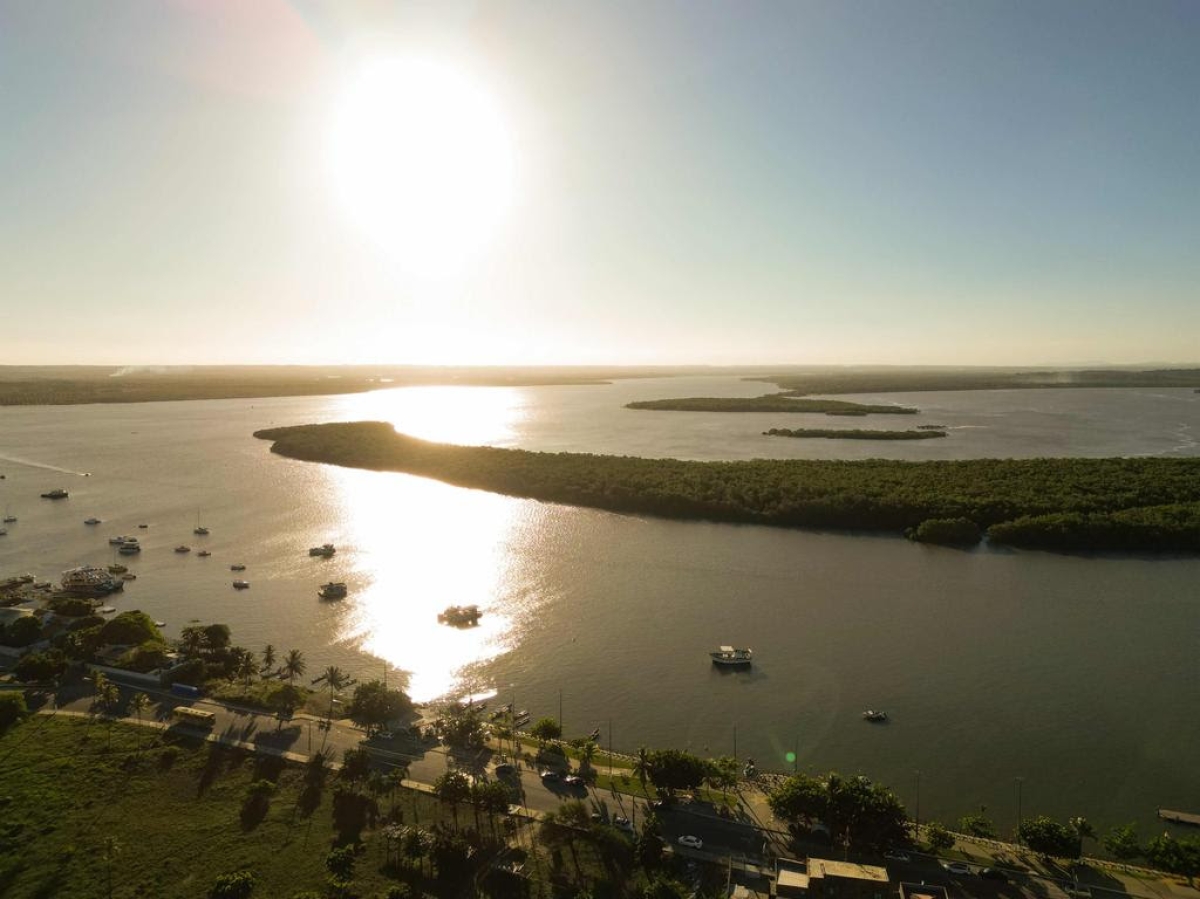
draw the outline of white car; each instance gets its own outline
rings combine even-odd
[[[618,816],[613,819],[614,826],[621,830],[631,833],[635,830],[629,818]]]
[[[961,876],[970,875],[970,868],[965,863],[957,862],[943,863],[943,866],[948,873]]]
[[[690,835],[684,835],[679,837],[677,841],[678,845],[697,850],[703,849],[703,841],[698,837]]]
[[[902,862],[910,862],[910,857],[908,853],[898,850],[890,850],[884,853],[884,858],[890,860]]]

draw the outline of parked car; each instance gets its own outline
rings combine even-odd
[[[614,826],[623,831],[630,833],[634,831],[633,825],[627,817],[617,816],[613,820]]]
[[[539,775],[544,782],[557,782],[561,780],[561,776],[557,771],[549,770],[542,770]]]
[[[496,775],[502,777],[508,777],[516,774],[516,768],[510,764],[501,764],[496,766],[495,771]]]
[[[699,850],[703,848],[703,841],[698,837],[691,835],[684,835],[679,837],[677,841],[678,845],[693,849]]]
[[[942,863],[944,868],[950,874],[963,876],[971,874],[970,868],[965,863],[957,862]]]
[[[585,782],[583,778],[577,775],[571,774],[573,775],[568,775],[564,778],[564,782],[568,785],[573,786],[584,786]]]
[[[900,850],[889,850],[884,853],[884,858],[890,860],[901,862],[908,862],[911,860],[908,853]]]
[[[979,872],[979,876],[983,878],[1000,882],[1007,882],[1009,879],[1008,875],[999,869],[988,867],[984,867]]]

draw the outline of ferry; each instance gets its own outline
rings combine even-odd
[[[62,574],[61,583],[62,590],[66,593],[85,596],[103,596],[122,590],[124,585],[122,581],[103,569],[91,567],[81,567],[68,570]]]
[[[467,606],[450,606],[438,615],[438,622],[457,627],[467,627],[477,625],[482,612],[476,604]]]
[[[871,709],[867,709],[862,714],[862,718],[868,722],[879,723],[886,722],[888,718],[886,711]]]
[[[235,580],[231,583],[234,588],[239,590],[246,589],[250,587],[250,582],[243,580]]]
[[[41,497],[55,500],[69,497],[69,492],[61,488],[57,488],[41,494]]]
[[[333,544],[327,543],[317,547],[313,547],[308,550],[311,557],[322,557],[327,558],[331,557],[336,553],[336,549]]]
[[[318,591],[318,595],[322,599],[328,600],[341,599],[346,597],[348,592],[347,586],[344,582],[331,582],[321,586]]]
[[[717,650],[709,653],[714,665],[726,667],[749,667],[752,662],[752,650],[748,648],[737,648],[727,645],[722,645]]]

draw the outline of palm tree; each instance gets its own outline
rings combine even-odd
[[[651,765],[649,755],[649,751],[644,747],[639,747],[633,769],[633,773],[638,779],[644,793],[646,793],[646,784],[651,774]]]
[[[589,740],[580,750],[581,769],[590,769],[597,752],[597,747],[595,742]]]
[[[433,785],[434,794],[443,802],[450,803],[456,831],[458,828],[457,807],[459,803],[470,798],[470,783],[462,773],[457,771],[448,771],[437,778]]]
[[[330,691],[330,702],[328,719],[332,718],[333,707],[336,694],[356,682],[337,666],[328,666],[321,675],[312,681],[313,685],[324,682]]]
[[[303,675],[306,670],[306,663],[302,652],[295,649],[288,651],[281,667],[281,674],[288,679],[289,684],[294,683],[295,678]]]
[[[205,637],[203,629],[197,626],[188,626],[183,629],[181,635],[179,642],[180,648],[185,656],[189,658],[197,657],[200,653],[201,648],[205,645]]]
[[[386,782],[391,794],[391,816],[395,820],[396,812],[396,793],[403,781],[409,776],[409,771],[407,765],[398,765],[386,774]]]
[[[242,650],[239,656],[235,671],[236,675],[242,677],[246,687],[248,687],[252,679],[258,672],[258,666],[253,653],[248,650]]]
[[[261,652],[262,660],[261,671],[264,676],[268,674],[274,667],[276,660],[276,650],[272,644],[267,644]]]
[[[131,697],[128,704],[129,708],[135,715],[139,728],[139,736],[138,741],[140,750],[141,744],[140,728],[142,712],[149,706],[149,698],[144,692],[138,692]]]

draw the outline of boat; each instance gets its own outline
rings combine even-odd
[[[717,650],[709,653],[714,665],[729,667],[747,667],[751,665],[752,659],[752,650],[748,648],[737,648],[727,645],[722,645]]]
[[[60,583],[63,591],[75,595],[92,597],[97,596],[103,596],[122,590],[124,585],[122,581],[103,569],[92,567],[80,567],[63,572]]]
[[[466,606],[450,606],[438,615],[438,622],[457,627],[467,627],[477,625],[482,612],[476,604]]]
[[[208,528],[202,526],[198,526],[192,531],[196,535],[208,535],[210,532]]]
[[[131,538],[124,535],[120,535],[108,538],[108,542],[110,545],[119,546],[132,540],[136,542],[136,538]]]
[[[334,544],[326,543],[318,547],[313,547],[308,550],[311,557],[322,557],[327,558],[331,557],[337,552]]]
[[[122,580],[129,581],[136,580],[137,576],[136,574],[128,572],[121,575]]]
[[[593,742],[598,742],[600,738],[601,734],[600,728],[596,727],[589,735],[589,740]]]
[[[102,614],[111,614],[117,611],[115,607],[109,606],[104,606],[96,610]]]
[[[180,545],[175,548],[174,552],[182,554],[191,552],[191,549],[188,545]]]
[[[10,514],[3,517],[3,523],[7,524],[10,523],[14,523],[18,521],[17,517]]]
[[[99,519],[94,517],[90,517],[84,520],[85,525],[97,525],[103,522]]]
[[[871,709],[867,709],[862,714],[862,718],[868,722],[879,723],[886,722],[888,718],[886,711]]]
[[[110,574],[120,575],[128,572],[128,567],[115,563],[108,566],[107,569]]]
[[[4,528],[0,527],[0,536],[4,536],[7,535],[7,530]]]
[[[146,529],[150,526],[149,525],[144,523],[138,525],[139,530],[140,529]]]
[[[246,565],[242,563],[235,563],[230,566],[230,571],[243,571],[246,569]]]
[[[232,581],[232,586],[236,589],[246,589],[250,587],[250,583],[247,581],[241,579]]]
[[[134,539],[128,540],[117,548],[118,553],[122,555],[133,555],[141,552],[141,545]]]
[[[207,550],[201,550],[196,554],[200,557],[207,557],[211,556],[211,552]]]
[[[328,600],[341,599],[346,597],[348,592],[347,585],[343,582],[331,582],[321,586],[318,591],[318,595],[322,599]]]
[[[69,492],[61,488],[57,488],[43,493],[42,492],[41,497],[55,500],[69,497]]]

